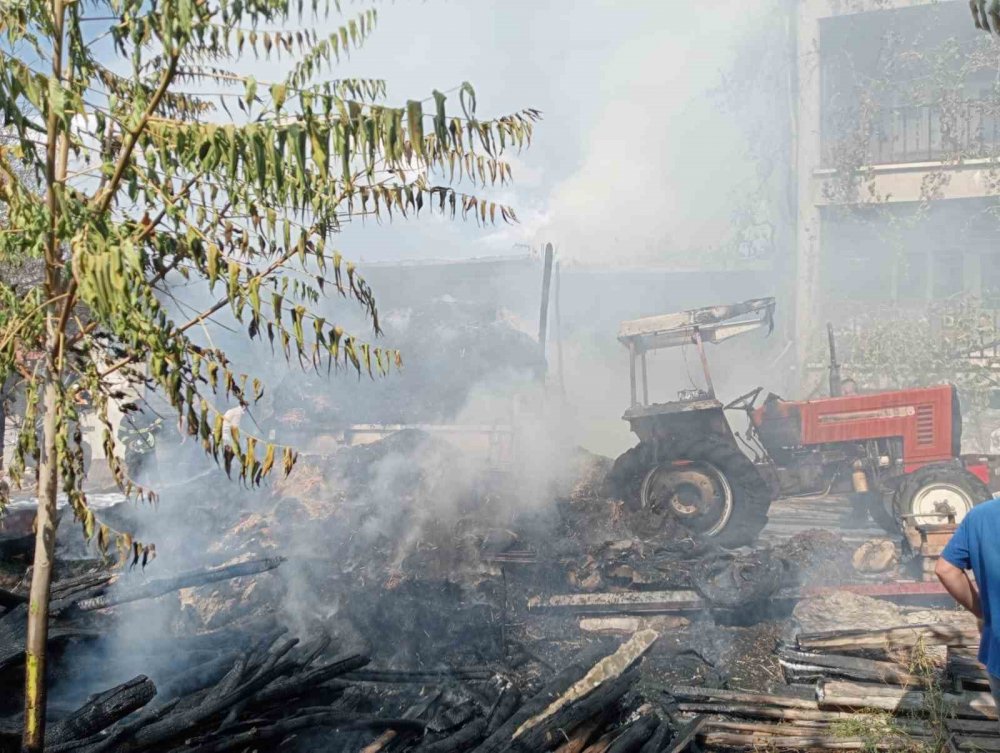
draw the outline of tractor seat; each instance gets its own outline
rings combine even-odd
[[[797,446],[801,439],[801,423],[800,408],[797,403],[784,400],[773,393],[769,393],[762,406],[753,413],[753,422],[759,437],[765,448],[770,451],[784,448]]]

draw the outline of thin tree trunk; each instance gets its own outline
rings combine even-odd
[[[25,652],[25,705],[22,753],[43,753],[46,707],[46,655],[51,581],[54,561],[58,472],[56,444],[62,363],[63,326],[57,299],[63,288],[61,250],[58,234],[59,195],[65,184],[69,142],[54,107],[50,107],[47,116],[45,188],[49,225],[45,254],[45,297],[49,302],[46,313],[46,353],[48,361],[43,383],[42,405],[43,415],[43,436],[39,468],[36,534]],[[65,82],[63,65],[66,0],[51,0],[52,20],[52,80],[61,86]]]
[[[25,654],[26,661],[25,682],[25,716],[22,746],[23,753],[41,753],[44,742],[46,695],[46,652],[51,581],[55,550],[57,473],[56,442],[56,415],[58,399],[57,386],[51,374],[46,382],[43,403],[44,412],[42,454],[39,471],[36,535],[32,577],[29,595],[29,613]]]
[[[7,412],[6,407],[8,396],[8,385],[11,380],[7,377],[0,386],[0,478],[4,469],[5,438],[6,430]]]

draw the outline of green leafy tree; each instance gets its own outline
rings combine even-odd
[[[474,193],[512,178],[502,153],[528,146],[538,113],[529,109],[494,119],[477,118],[475,93],[468,83],[457,88],[461,117],[452,113],[442,92],[391,107],[383,80],[321,78],[340,58],[362,45],[376,25],[376,10],[353,8],[330,35],[319,36],[316,19],[342,10],[329,0],[8,0],[0,5],[0,113],[14,140],[0,145],[0,200],[8,220],[0,235],[0,261],[40,258],[41,281],[22,292],[0,283],[0,377],[19,375],[27,409],[10,474],[19,482],[28,466],[37,468],[39,505],[26,654],[24,750],[41,751],[44,737],[46,644],[57,490],[62,489],[87,539],[133,563],[144,556],[143,544],[101,522],[86,501],[79,404],[84,398],[100,420],[109,468],[127,495],[147,499],[155,494],[130,480],[115,445],[108,408],[132,386],[154,387],[170,402],[186,429],[227,471],[254,485],[276,469],[291,471],[296,452],[234,429],[224,438],[222,412],[229,401],[246,405],[262,395],[263,385],[254,376],[235,372],[224,352],[193,340],[194,329],[227,308],[252,339],[266,338],[282,353],[307,365],[338,364],[373,376],[390,370],[400,357],[355,337],[319,314],[317,303],[327,290],[360,304],[377,336],[378,314],[372,290],[335,248],[338,226],[348,216],[394,217],[436,211],[485,223],[516,220],[510,209]],[[202,282],[216,300],[186,320],[172,318],[164,298],[177,277]],[[256,81],[244,68],[251,59],[292,62],[282,80]],[[94,53],[110,42],[118,69]],[[38,176],[40,191],[20,178],[25,167]]]

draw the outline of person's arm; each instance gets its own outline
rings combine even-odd
[[[980,598],[977,588],[969,578],[966,571],[953,564],[943,557],[939,557],[935,567],[935,574],[950,595],[962,606],[973,614],[978,619],[983,620]]]

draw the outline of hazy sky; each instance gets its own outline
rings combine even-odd
[[[723,113],[715,90],[732,62],[734,44],[756,23],[768,22],[761,9],[774,0],[717,0],[713,3],[643,0],[398,0],[379,4],[379,23],[364,47],[332,72],[331,77],[374,77],[388,80],[390,105],[428,97],[434,89],[446,91],[467,80],[476,87],[479,117],[497,116],[530,106],[544,112],[532,147],[520,155],[507,154],[514,167],[514,188],[488,192],[489,197],[514,206],[521,223],[484,229],[434,216],[382,225],[371,222],[345,227],[342,244],[344,255],[355,260],[435,259],[525,253],[524,244],[555,243],[562,258],[594,263],[657,264],[669,255],[716,246],[728,231],[732,191],[747,181],[752,168],[745,159],[746,145],[739,126]],[[281,80],[290,63],[265,60],[241,69],[264,83]],[[328,21],[315,24],[320,34],[331,32],[344,18],[332,13]],[[345,17],[368,4],[343,2]],[[452,94],[452,112],[460,112],[456,94]]]
[[[467,79],[477,88],[480,116],[503,114],[529,105],[545,112],[532,148],[514,159],[515,188],[495,195],[516,207],[522,224],[485,231],[436,219],[344,231],[345,254],[361,259],[450,258],[524,252],[515,245],[555,241],[562,256],[587,261],[654,262],[664,247],[696,248],[713,245],[726,231],[729,192],[748,174],[738,125],[728,121],[712,92],[729,62],[734,40],[764,0],[722,0],[709,4],[672,2],[589,0],[432,0],[381,5],[376,34],[337,73],[387,78],[393,102],[428,96],[433,88],[446,90]]]

